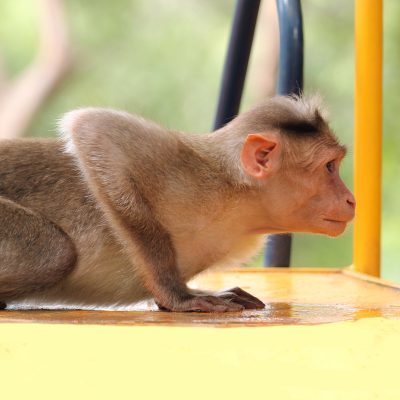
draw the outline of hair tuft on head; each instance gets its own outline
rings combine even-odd
[[[269,99],[260,105],[253,109],[240,115],[235,123],[236,124],[245,126],[247,131],[262,132],[268,130],[277,130],[285,134],[304,137],[317,135],[330,130],[326,121],[326,113],[322,106],[321,96],[317,95],[310,96],[290,95],[288,96],[276,96]]]

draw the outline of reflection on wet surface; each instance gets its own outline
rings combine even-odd
[[[0,322],[38,322],[137,325],[149,324],[164,325],[200,325],[225,327],[232,326],[248,326],[317,324],[353,320],[374,317],[383,317],[393,319],[400,319],[400,289],[349,276],[338,271],[305,272],[300,270],[283,271],[269,270],[253,271],[237,271],[231,272],[212,273],[198,277],[192,286],[208,289],[221,289],[238,286],[262,299],[267,305],[264,310],[248,311],[237,313],[208,314],[204,313],[175,313],[161,312],[153,305],[137,306],[135,311],[34,310],[19,311],[9,310],[0,311]]]

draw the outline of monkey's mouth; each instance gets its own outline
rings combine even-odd
[[[340,220],[329,219],[325,219],[323,220],[331,223],[346,224],[347,224],[348,221]]]

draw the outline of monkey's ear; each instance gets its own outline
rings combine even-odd
[[[268,177],[279,169],[281,158],[281,149],[279,137],[272,133],[267,133],[263,134],[249,134],[246,138],[241,153],[241,160],[242,166],[246,173],[252,177],[258,179],[263,179]]]

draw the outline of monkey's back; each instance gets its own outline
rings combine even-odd
[[[101,300],[109,304],[115,298],[124,301],[121,290],[129,297],[139,297],[132,288],[137,288],[137,279],[131,271],[131,266],[114,236],[102,212],[89,190],[72,156],[65,152],[62,141],[49,139],[20,139],[18,140],[4,140],[0,142],[0,196],[6,198],[43,215],[63,229],[71,238],[75,244],[78,254],[78,264],[68,279],[58,286],[48,291],[38,294],[27,300],[28,305],[37,302],[41,304],[50,303],[84,305],[101,304]]]

